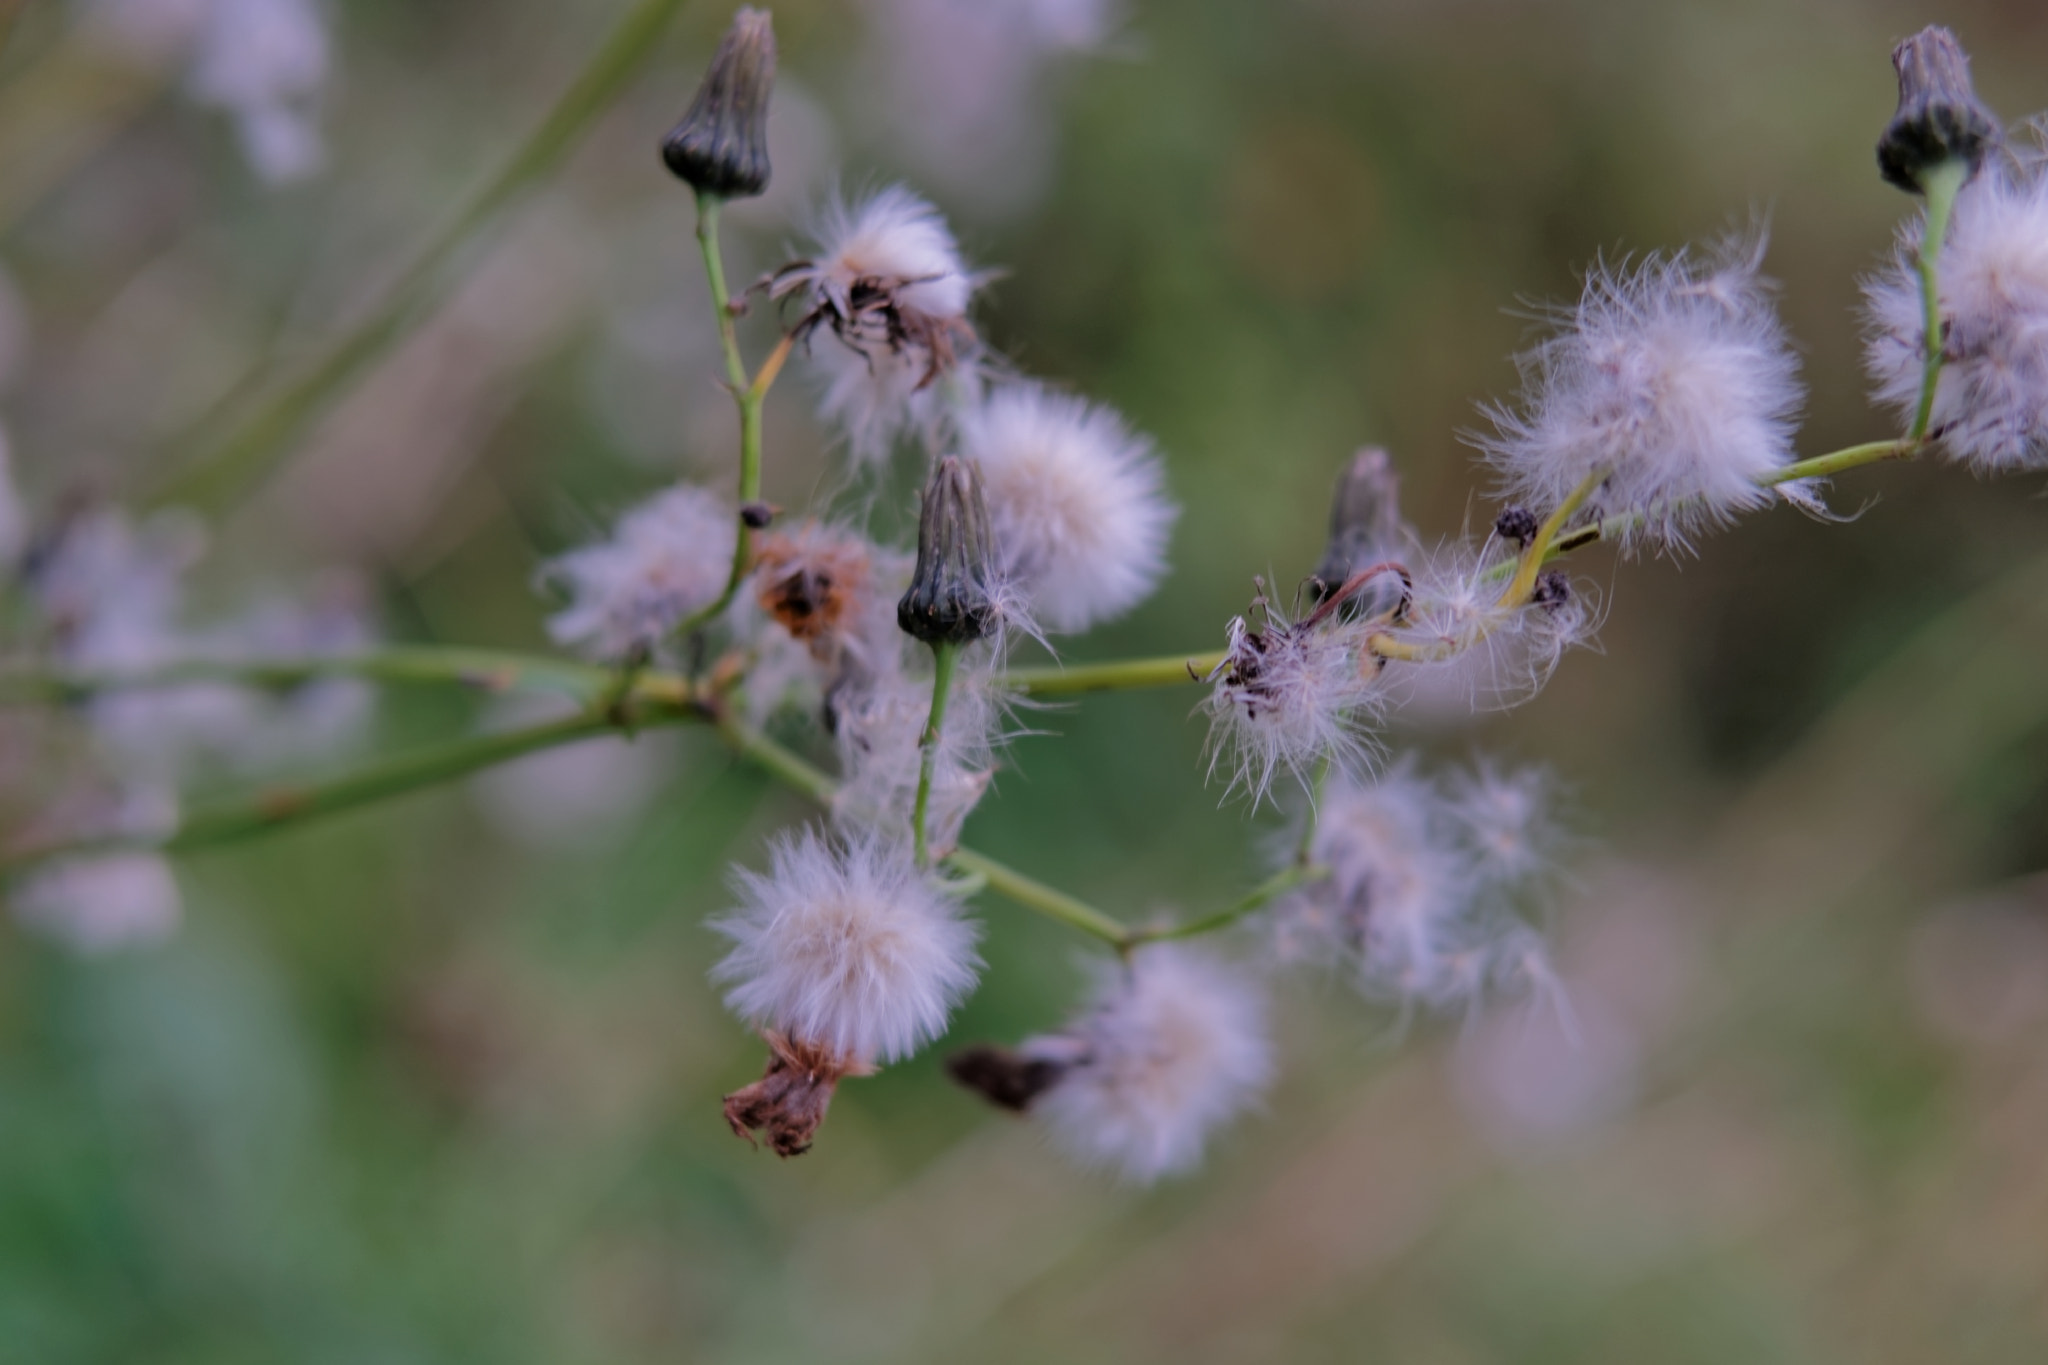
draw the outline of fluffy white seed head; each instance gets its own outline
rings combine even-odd
[[[1529,984],[1546,978],[1540,940],[1512,909],[1512,898],[1547,866],[1535,845],[1539,813],[1511,808],[1518,797],[1536,795],[1534,782],[1524,791],[1486,772],[1445,791],[1404,764],[1371,782],[1336,776],[1324,788],[1309,846],[1312,861],[1330,870],[1327,879],[1310,885],[1277,907],[1272,920],[1282,960],[1343,967],[1366,996],[1429,1009],[1470,1002],[1490,985]]]
[[[954,903],[914,866],[908,845],[861,837],[838,843],[808,830],[772,843],[767,875],[740,869],[734,877],[740,908],[713,925],[735,945],[714,970],[714,979],[728,983],[727,1005],[750,1023],[860,1065],[902,1058],[942,1032],[950,1013],[977,981],[976,933]]]
[[[734,514],[717,496],[702,488],[678,484],[631,509],[619,519],[611,538],[558,557],[543,569],[542,578],[565,589],[570,602],[549,621],[550,633],[558,643],[573,646],[598,659],[615,660],[659,647],[683,620],[717,600],[730,575],[738,531]]]
[[[1324,758],[1341,768],[1360,767],[1370,751],[1365,726],[1382,704],[1378,662],[1366,649],[1366,631],[1330,615],[1292,624],[1268,604],[1258,628],[1241,616],[1229,624],[1227,656],[1211,676],[1212,690],[1202,706],[1210,718],[1211,773],[1221,764],[1230,774],[1230,790],[1245,789],[1256,802],[1267,795],[1275,775],[1285,770],[1304,781]]]
[[[1165,547],[1177,510],[1165,495],[1162,466],[1149,441],[1129,429],[1115,411],[1032,385],[1000,386],[960,418],[960,454],[978,464],[991,517],[1000,568],[1028,600],[1034,618],[1049,631],[1077,632],[1129,610],[1152,592],[1166,570]]]
[[[2048,171],[1989,164],[1959,195],[1937,269],[1945,354],[1929,423],[1946,455],[1984,473],[2048,467]],[[1897,410],[1904,425],[1915,417],[1924,369],[1922,297],[1915,262],[1925,220],[1904,227],[1893,263],[1864,283],[1868,324],[1866,361],[1879,401]]]
[[[1594,501],[1607,512],[1642,512],[1642,534],[1670,546],[1768,500],[1757,481],[1790,461],[1796,413],[1802,400],[1796,360],[1760,270],[1763,238],[1731,243],[1711,262],[1683,253],[1590,272],[1578,306],[1563,317],[1559,333],[1519,358],[1524,385],[1519,406],[1486,409],[1497,430],[1477,441],[1500,475],[1507,495],[1546,513],[1591,476],[1607,476]]]
[[[1106,969],[1088,1011],[1054,1040],[1075,1062],[1033,1106],[1062,1148],[1081,1162],[1115,1170],[1131,1181],[1146,1182],[1194,1168],[1212,1131],[1251,1105],[1270,1080],[1272,1065],[1262,991],[1245,973],[1195,949],[1165,943],[1135,953],[1127,967]]]
[[[800,297],[806,310],[803,330],[829,332],[811,350],[826,380],[820,415],[843,430],[854,458],[865,462],[883,461],[899,436],[933,428],[949,385],[964,385],[971,397],[976,340],[965,315],[975,284],[942,217],[930,204],[900,186],[891,186],[854,205],[836,203],[826,211],[818,254],[779,271],[770,286],[773,298]]]
[[[65,859],[37,869],[22,878],[11,895],[13,912],[22,924],[84,953],[99,953],[160,941],[175,931],[181,917],[181,897],[168,864],[161,856],[144,852],[123,852]]]

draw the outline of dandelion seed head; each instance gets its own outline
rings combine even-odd
[[[899,1060],[942,1032],[950,1014],[979,978],[975,928],[913,863],[908,844],[858,837],[838,842],[808,830],[772,843],[767,874],[741,870],[734,875],[741,906],[713,925],[735,945],[714,971],[714,979],[729,985],[727,1004],[752,1024],[860,1064]]]
[[[960,452],[979,467],[991,516],[999,568],[1018,588],[1040,623],[1052,631],[1077,632],[1127,611],[1152,593],[1166,570],[1165,547],[1177,510],[1165,495],[1163,469],[1148,440],[1132,432],[1113,410],[1030,385],[999,386],[960,419]]]
[[[1062,1148],[1082,1163],[1112,1169],[1133,1182],[1146,1183],[1196,1167],[1212,1131],[1253,1104],[1270,1080],[1272,1066],[1263,995],[1255,981],[1218,959],[1193,948],[1161,943],[1140,950],[1126,967],[1105,969],[1088,1010],[1062,1033],[1063,1051],[1080,1058],[1032,1104]]]
[[[1757,481],[1790,461],[1795,415],[1803,398],[1794,355],[1760,270],[1763,237],[1728,244],[1712,262],[1683,253],[1590,272],[1581,300],[1554,336],[1519,358],[1523,379],[1521,404],[1487,408],[1496,430],[1477,440],[1510,497],[1546,510],[1560,505],[1587,477],[1607,473],[1595,502],[1604,510],[1643,513],[1637,533],[1663,545],[1683,547],[1691,535],[1768,501]]]

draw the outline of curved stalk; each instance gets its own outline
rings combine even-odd
[[[150,498],[151,504],[219,505],[263,476],[302,429],[411,332],[449,292],[462,272],[452,268],[463,253],[508,207],[553,172],[576,143],[658,50],[657,41],[684,0],[637,0],[541,122],[398,276],[372,311],[327,345],[313,364],[218,440],[203,430],[189,433],[177,445],[193,454]]]
[[[1926,437],[1946,348],[1940,314],[1938,270],[1939,259],[1954,202],[1970,173],[1968,162],[1953,157],[1928,172],[1924,181],[1926,209],[1922,237],[1916,260],[1923,306],[1923,349],[1925,353],[1922,384],[1909,439],[1917,444]]]

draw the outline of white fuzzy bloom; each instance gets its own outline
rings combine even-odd
[[[1366,650],[1366,632],[1329,614],[1291,623],[1266,604],[1263,625],[1255,629],[1241,616],[1229,624],[1227,657],[1211,675],[1212,691],[1203,704],[1210,718],[1210,773],[1221,763],[1230,773],[1230,789],[1244,788],[1255,802],[1265,797],[1276,774],[1284,770],[1303,780],[1326,757],[1341,769],[1360,765],[1369,753],[1365,724],[1382,704],[1379,662]]]
[[[694,486],[678,484],[622,514],[610,539],[557,557],[542,570],[543,581],[559,584],[568,593],[569,605],[549,621],[550,632],[557,643],[574,646],[599,659],[620,660],[640,650],[652,651],[664,643],[683,620],[717,600],[730,576],[738,532],[735,515],[715,494]]]
[[[1272,920],[1282,960],[1343,965],[1366,996],[1440,1008],[1474,998],[1485,986],[1546,980],[1540,943],[1505,898],[1546,866],[1532,842],[1540,813],[1514,809],[1517,798],[1536,795],[1485,771],[1448,796],[1405,764],[1369,783],[1338,775],[1325,786],[1308,849],[1313,862],[1330,870],[1326,880],[1309,885],[1277,907]]]
[[[736,945],[714,971],[714,979],[731,984],[726,1003],[750,1023],[857,1064],[899,1060],[942,1032],[952,1010],[976,983],[980,962],[974,950],[976,930],[960,916],[959,907],[913,865],[908,845],[856,838],[839,844],[809,830],[771,844],[769,874],[738,870],[734,882],[743,902],[737,911],[713,924]]]
[[[204,533],[197,523],[174,515],[159,515],[138,527],[118,511],[100,510],[73,520],[35,571],[32,587],[60,664],[81,673],[138,674],[204,655],[182,631],[183,574],[204,550]],[[113,691],[94,698],[86,711],[97,743],[128,779],[172,783],[197,756],[226,749],[248,734],[255,721],[252,694],[227,684],[195,683],[172,687]]]
[[[330,72],[327,29],[313,0],[212,0],[188,83],[195,99],[231,112],[236,119],[246,157],[259,176],[275,184],[300,180],[320,170],[325,156],[314,106]]]
[[[1608,512],[1643,512],[1643,533],[1667,544],[1683,544],[1689,534],[1766,503],[1769,493],[1757,482],[1792,460],[1791,440],[1802,395],[1793,351],[1759,271],[1763,249],[1761,236],[1748,243],[1732,242],[1710,265],[1685,254],[1647,259],[1634,267],[1595,268],[1560,333],[1519,358],[1524,384],[1521,407],[1488,407],[1497,432],[1478,441],[1512,497],[1545,512],[1559,505],[1590,476],[1606,476],[1593,501]]]
[[[1212,1131],[1251,1105],[1269,1081],[1273,1069],[1262,992],[1243,972],[1197,950],[1169,944],[1144,948],[1123,968],[1107,968],[1087,1012],[1057,1037],[1025,1044],[1026,1054],[1053,1049],[1072,1065],[1033,1105],[1061,1147],[1086,1164],[1115,1169],[1130,1181],[1146,1182],[1194,1168]]]
[[[858,112],[879,123],[879,142],[985,214],[1011,212],[1030,204],[1044,188],[1052,168],[1057,123],[1052,106],[1056,71],[1063,62],[1106,47],[1123,27],[1122,0],[860,0],[871,21],[866,48],[864,98]]]
[[[181,901],[177,885],[165,858],[148,852],[122,852],[62,859],[25,875],[12,893],[12,908],[21,924],[48,935],[83,953],[98,953],[160,941],[175,930],[181,917]]]
[[[119,52],[127,60],[155,66],[184,64],[186,89],[195,101],[228,112],[236,121],[246,157],[259,177],[276,184],[301,179],[320,170],[325,158],[316,107],[331,70],[330,40],[316,0],[81,0],[85,21],[94,40]]]
[[[1984,473],[2048,467],[2048,169],[1988,164],[1959,194],[1937,268],[1945,353],[1929,424],[1947,455]],[[1916,414],[1924,368],[1922,297],[1915,264],[1925,219],[1904,228],[1893,264],[1864,284],[1870,332],[1865,356],[1878,401],[1894,408],[1908,425]]]
[[[843,778],[833,811],[835,821],[845,828],[903,834],[911,829],[922,758],[920,740],[929,715],[932,693],[930,674],[896,670],[833,698],[835,731]],[[963,821],[986,793],[995,773],[994,749],[1001,736],[1004,713],[990,674],[963,661],[956,674],[935,756],[928,806],[927,834],[933,848],[947,850],[957,841]]]
[[[1178,510],[1164,494],[1164,470],[1148,439],[1132,432],[1114,411],[1032,385],[999,386],[959,419],[959,452],[978,466],[990,513],[999,570],[1022,592],[1037,623],[1052,631],[1077,632],[1129,610],[1152,592],[1166,570],[1165,545]]]
[[[837,202],[827,210],[818,254],[778,272],[771,287],[772,297],[800,296],[806,309],[804,328],[831,332],[812,345],[812,355],[826,379],[820,415],[843,430],[855,459],[879,463],[904,434],[933,428],[949,383],[972,388],[975,336],[965,314],[976,283],[964,265],[951,232],[935,208],[905,188],[892,185],[855,206]]]

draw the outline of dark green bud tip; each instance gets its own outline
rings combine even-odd
[[[898,603],[898,623],[905,632],[932,646],[965,644],[983,637],[993,624],[995,613],[992,591],[992,545],[989,516],[976,467],[953,456],[939,461],[922,495],[916,564],[910,588]]]
[[[728,199],[750,197],[762,193],[771,178],[766,142],[766,123],[777,57],[770,13],[750,7],[739,10],[722,41],[686,115],[664,141],[661,154],[669,170],[701,192]]]
[[[1341,473],[1332,498],[1329,539],[1324,557],[1314,574],[1318,599],[1338,590],[1354,573],[1394,553],[1403,541],[1399,496],[1399,477],[1387,452],[1377,446],[1359,449]]]
[[[1926,173],[1944,162],[1960,161],[1973,176],[1987,154],[2001,139],[1999,123],[1974,92],[1967,55],[1948,28],[1931,26],[1896,46],[1892,55],[1900,86],[1897,111],[1878,142],[1877,155],[1883,178],[1908,192],[1923,192]]]

